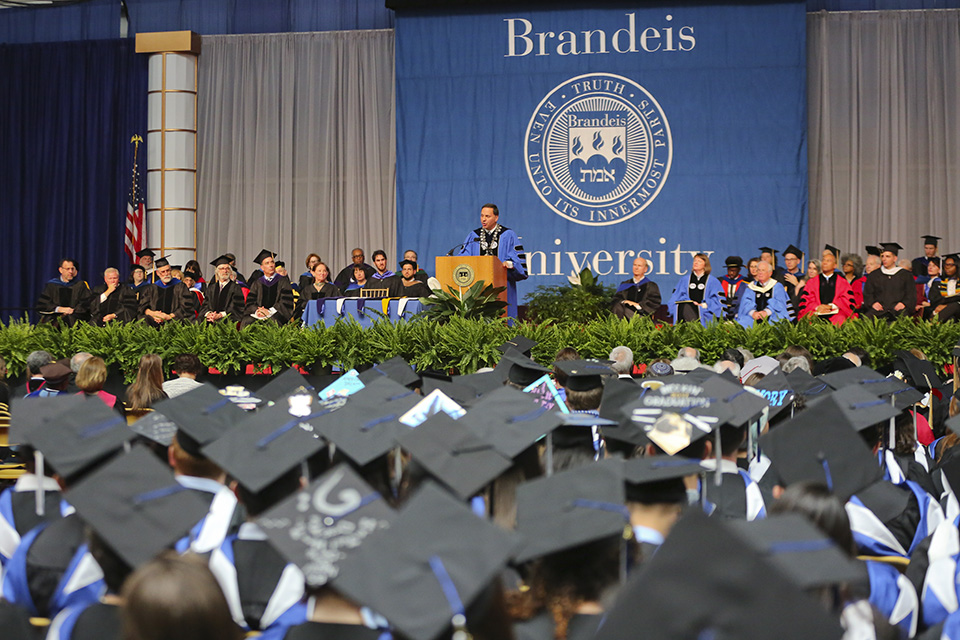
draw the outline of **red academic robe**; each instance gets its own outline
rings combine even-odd
[[[836,278],[835,294],[832,303],[837,306],[838,312],[826,317],[834,324],[839,326],[854,313],[854,295],[850,284],[842,274],[835,272]],[[832,301],[821,301],[819,286],[821,281],[819,277],[807,281],[804,287],[800,304],[800,317],[816,314],[817,307],[821,304],[828,304]]]

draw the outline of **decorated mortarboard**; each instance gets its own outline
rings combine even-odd
[[[30,443],[37,449],[41,451],[60,476],[69,479],[117,451],[136,436],[127,426],[125,418],[101,402],[92,401],[83,405],[82,410],[62,413],[47,421],[39,428],[31,430],[29,435]]]
[[[363,544],[366,539],[377,531],[388,528],[398,515],[349,465],[341,463],[320,476],[304,490],[290,496],[268,510],[257,519],[257,523],[274,547],[290,562],[302,569],[308,587],[320,587],[337,577],[342,563]]]
[[[148,248],[146,248],[139,251],[135,253],[136,257],[140,258],[150,256],[148,257],[153,257],[157,254]]]
[[[170,255],[164,256],[154,261],[154,265],[155,269],[159,269],[171,265],[168,259]]]
[[[378,377],[385,376],[406,387],[411,388],[420,386],[421,376],[415,372],[409,363],[403,357],[397,356],[382,363],[377,364],[360,374],[360,380],[366,384]]]
[[[289,367],[282,372],[257,391],[257,396],[266,402],[277,402],[290,396],[304,394],[316,397],[316,391],[311,383],[294,367]]]
[[[526,482],[517,487],[517,530],[523,541],[514,557],[517,562],[523,562],[568,549],[610,536],[624,535],[629,526],[629,513],[626,507],[624,483],[619,461],[612,460],[576,468]]]
[[[899,251],[904,248],[896,242],[887,242],[885,243],[879,243],[883,251],[888,251],[894,254],[894,255],[898,255]]]
[[[326,446],[310,422],[329,410],[322,409],[317,413],[305,415],[292,415],[288,408],[279,404],[261,410],[249,416],[234,428],[202,449],[203,454],[216,463],[253,494],[259,492]]]
[[[904,371],[898,367],[894,373],[895,377],[899,371],[900,376],[907,377],[914,387],[921,391],[928,391],[939,388],[942,383],[932,362],[928,360],[922,360],[907,351],[896,351],[896,355],[899,361],[903,363]]]
[[[216,267],[222,264],[230,264],[232,260],[223,254],[209,263],[212,266]]]
[[[725,261],[725,267],[729,269],[732,268],[743,268],[743,259],[739,256],[728,256]]]
[[[568,360],[555,362],[554,365],[567,376],[566,389],[573,391],[588,391],[603,386],[603,376],[617,375],[607,364],[593,360]]]
[[[428,481],[411,497],[389,529],[375,533],[341,564],[339,575],[330,583],[337,591],[383,615],[404,637],[413,640],[435,640],[452,625],[457,632],[465,633],[466,612],[474,601],[499,574],[510,556],[515,540],[512,535],[481,519],[447,492]]]
[[[786,374],[787,379],[794,391],[808,398],[824,397],[832,393],[833,389],[829,384],[805,371],[798,368]]]
[[[897,408],[902,410],[921,400],[924,395],[913,387],[894,376],[885,377],[879,373],[867,367],[862,366],[821,375],[819,379],[828,384],[834,389],[838,389],[848,386],[858,386],[875,395],[886,398],[893,397]]]
[[[712,395],[699,385],[679,381],[665,384],[650,390],[638,399],[623,407],[635,424],[642,428],[647,439],[669,455],[674,455],[727,422],[732,414],[729,405],[720,398]]]
[[[174,398],[162,400],[154,405],[154,411],[164,415],[178,426],[177,442],[184,451],[195,457],[203,457],[201,449],[230,430],[238,423],[245,419],[244,411],[231,402],[230,398],[223,395],[212,385],[206,384]]]
[[[537,363],[522,353],[513,348],[509,348],[504,354],[498,366],[503,363],[509,365],[505,379],[524,388],[534,382],[547,373],[551,373],[552,370]]]
[[[46,422],[61,414],[78,413],[82,411],[87,399],[84,395],[70,394],[64,394],[45,398],[27,398],[14,402],[11,409],[9,439],[10,444],[24,445],[32,444],[31,434],[34,430],[43,428]]]
[[[479,437],[470,429],[444,413],[437,413],[414,429],[402,434],[398,439],[399,445],[432,476],[462,500],[467,500],[512,465],[511,460],[497,451],[492,443]]]
[[[422,398],[399,418],[399,422],[409,427],[416,427],[420,425],[432,416],[442,412],[455,420],[463,416],[466,410],[439,390],[434,390]]]
[[[831,396],[809,406],[793,418],[760,437],[760,446],[766,456],[770,458],[780,477],[787,485],[804,481],[822,482],[843,501],[882,478],[883,473],[876,459],[850,423],[838,401]]]
[[[688,476],[702,474],[703,468],[698,461],[666,456],[653,456],[642,458],[635,458],[624,460],[622,469],[627,500],[644,504],[687,503],[687,494],[683,479]]]
[[[853,584],[865,586],[869,581],[866,565],[843,550],[830,538],[800,513],[784,513],[749,522],[743,521],[731,522],[732,530],[801,588],[806,589],[843,584]]]
[[[130,425],[131,430],[137,434],[151,441],[166,447],[171,444],[178,429],[176,424],[163,414],[155,411],[151,411]]]
[[[116,457],[71,489],[67,494],[70,502],[84,521],[132,568],[144,564],[165,548],[171,547],[205,516],[210,505],[194,492],[177,482],[172,471],[145,447],[137,446],[128,453]]]
[[[424,395],[428,395],[434,391],[439,390],[462,406],[469,406],[475,401],[478,395],[476,389],[469,385],[454,381],[452,376],[441,372],[429,371],[422,371],[422,380],[421,391]],[[502,378],[500,383],[502,386]]]
[[[769,416],[771,419],[775,417],[785,409],[791,406],[796,396],[792,388],[786,375],[778,368],[757,383],[754,387],[767,401],[770,407]]]
[[[803,251],[794,245],[790,244],[782,253],[782,255],[794,255],[798,259],[800,259],[804,256]]]
[[[829,252],[833,254],[835,258],[839,260],[840,254],[840,250],[836,247],[829,244],[824,245],[824,252]]]
[[[934,235],[924,235],[920,237],[922,237],[925,245],[929,245],[938,246],[938,241],[942,238]]]
[[[553,412],[542,406],[531,396],[509,387],[501,387],[478,400],[458,422],[472,431],[483,440],[491,442],[497,451],[509,458],[514,458],[561,424],[559,417]]]
[[[269,251],[265,249],[262,249],[253,260],[254,263],[260,265],[265,259],[270,258],[276,258],[276,253]]]
[[[531,357],[532,350],[537,344],[537,342],[524,336],[520,335],[515,337],[499,346],[498,349],[504,354],[512,348],[529,357]]]
[[[344,406],[334,413],[324,415],[313,422],[321,435],[333,444],[354,462],[362,466],[387,453],[395,446],[397,437],[411,428],[400,422],[400,418],[421,400],[421,396],[386,377],[380,376],[348,398]]]
[[[867,245],[865,248],[868,255],[874,255],[879,257],[883,253],[880,247],[872,245]]]
[[[735,638],[739,640],[810,640],[833,640],[843,637],[843,629],[833,616],[731,529],[727,521],[707,517],[701,510],[689,509],[673,528],[665,541],[641,571],[635,572],[606,613],[605,619],[596,636],[596,640],[622,640],[635,637],[641,628],[644,640],[696,640],[710,638]]]

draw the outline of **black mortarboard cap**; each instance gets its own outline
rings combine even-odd
[[[772,255],[776,255],[778,252],[774,249],[770,247],[759,247],[759,251],[762,253],[769,253]]]
[[[314,415],[300,416],[291,415],[286,407],[278,404],[261,410],[251,415],[227,433],[202,449],[203,454],[218,464],[249,491],[256,493],[262,490],[325,446],[325,442],[319,438],[310,422]]]
[[[805,371],[798,368],[786,374],[787,379],[794,391],[810,399],[829,395],[833,392],[833,388],[829,384]]]
[[[610,378],[604,384],[604,390],[598,412],[601,417],[617,422],[616,426],[605,427],[602,432],[605,438],[619,441],[638,446],[646,444],[647,439],[642,428],[632,422],[629,413],[624,411],[625,406],[647,392],[644,388],[632,381],[618,378]]]
[[[592,464],[522,483],[517,489],[517,532],[522,536],[522,543],[514,558],[518,562],[524,562],[610,536],[621,535],[629,524],[629,513],[625,505],[625,490],[619,461]]]
[[[260,265],[266,258],[270,257],[274,258],[276,257],[276,253],[269,251],[265,249],[262,249],[253,260],[254,263]]]
[[[171,265],[171,269],[174,270],[182,270],[182,265]]]
[[[937,236],[933,235],[924,235],[920,237],[922,237],[925,245],[929,245],[938,246],[938,242],[941,238]]]
[[[899,410],[892,405],[888,399],[881,398],[860,385],[849,385],[837,390],[827,398],[816,400],[811,404],[825,402],[829,399],[833,401],[841,413],[843,418],[842,422],[848,424],[856,431],[860,431],[887,421],[899,414]]]
[[[836,247],[829,244],[825,244],[824,251],[828,251],[832,253],[839,261],[840,254],[840,250]]]
[[[739,256],[728,256],[725,261],[725,267],[729,269],[730,268],[743,268],[743,259]]]
[[[508,348],[500,362],[507,362],[510,366],[507,373],[506,380],[523,387],[533,383],[545,374],[553,372],[552,370],[537,363],[527,356],[512,348]]]
[[[898,255],[899,251],[904,248],[896,242],[887,242],[885,243],[880,243],[880,245],[884,251],[891,251],[894,255]]]
[[[201,449],[221,436],[246,417],[243,410],[234,404],[228,397],[223,395],[212,385],[206,384],[174,398],[162,400],[154,405],[154,410],[168,417],[178,428],[177,441],[183,450],[194,457],[203,457]]]
[[[62,413],[30,432],[29,438],[32,444],[41,451],[58,474],[69,480],[78,473],[119,450],[126,443],[136,436],[127,426],[125,418],[101,402],[88,402],[82,406],[82,411]]]
[[[651,456],[651,457],[627,459],[623,463],[623,474],[627,500],[647,504],[687,503],[687,494],[683,479],[688,476],[700,474],[703,470],[698,461],[666,456]]]
[[[572,391],[589,391],[603,386],[603,376],[615,375],[614,371],[606,364],[592,360],[567,360],[554,363],[567,377],[566,388]]]
[[[435,390],[439,390],[447,396],[459,404],[464,407],[470,406],[477,398],[477,391],[472,386],[459,382],[454,382],[452,377],[443,373],[432,371],[422,371],[422,379],[421,392],[425,397]],[[498,377],[499,382],[502,386],[502,379]]]
[[[81,412],[86,401],[85,396],[74,394],[63,394],[46,398],[26,398],[13,403],[11,410],[9,437],[9,443],[20,445],[32,444],[31,434],[34,430],[43,428],[46,422],[61,414]]]
[[[341,565],[350,554],[355,552],[371,534],[390,526],[398,515],[348,464],[341,463],[320,476],[303,491],[290,496],[264,513],[257,522],[272,544],[284,557],[302,570],[307,586],[320,587],[337,577]]]
[[[475,390],[478,396],[482,396],[503,386],[503,380],[495,370],[471,374],[454,376],[451,381],[459,385],[464,385]]]
[[[277,267],[281,267],[281,268],[285,267],[285,262],[283,261],[276,261],[275,266]]]
[[[701,383],[705,393],[722,401],[730,411],[730,415],[725,422],[735,426],[743,426],[758,418],[763,411],[770,405],[767,399],[750,388],[744,387],[718,374],[714,375]]]
[[[491,442],[500,453],[510,458],[516,457],[542,437],[560,425],[561,421],[554,412],[542,406],[531,396],[509,387],[502,387],[482,397],[458,422],[470,429],[482,439]]]
[[[430,474],[462,500],[468,499],[511,466],[511,460],[497,451],[492,443],[477,436],[471,429],[455,420],[443,411],[432,416],[417,427],[401,435],[398,439],[399,445],[406,451]]]
[[[753,387],[767,399],[769,406],[769,418],[772,419],[792,404],[796,395],[791,386],[787,377],[779,367],[767,375]]]
[[[893,376],[885,377],[879,373],[867,367],[861,366],[822,375],[818,378],[825,382],[835,389],[853,385],[858,386],[875,395],[886,398],[893,396],[898,409],[904,409],[923,399],[923,394],[901,380]]]
[[[177,425],[163,414],[159,413],[155,411],[151,411],[141,418],[135,421],[130,427],[135,433],[144,437],[151,441],[164,446],[169,446],[172,442],[177,432]]]
[[[866,565],[838,547],[836,543],[800,513],[784,513],[753,521],[731,521],[733,532],[739,535],[768,561],[779,569],[801,589],[807,589],[840,584],[853,584],[866,585],[869,581]]]
[[[387,453],[396,443],[397,437],[411,428],[398,421],[402,416],[421,400],[421,396],[386,377],[380,376],[347,399],[345,405],[334,413],[325,415],[313,421],[320,434],[355,462],[362,466]]]
[[[183,273],[184,277],[188,277],[198,281],[201,276],[200,273],[192,269],[188,269]]]
[[[294,367],[289,367],[282,372],[257,391],[257,397],[266,402],[278,402],[292,395],[307,394],[316,397],[316,391],[311,383]]]
[[[521,335],[519,335],[497,347],[502,353],[506,353],[511,347],[530,358],[531,356],[532,350],[537,344],[537,342],[531,339]]]
[[[164,256],[154,261],[154,268],[159,269],[170,265],[169,259],[168,261],[169,256]]]
[[[216,267],[222,264],[230,264],[231,261],[232,260],[225,255],[222,255],[217,258],[209,263],[212,266]]]
[[[896,356],[902,361],[906,371],[904,373],[908,376],[914,387],[921,391],[928,391],[939,387],[941,383],[935,367],[929,360],[923,360],[906,351],[897,351]]]
[[[790,244],[782,253],[783,256],[789,255],[794,255],[797,259],[801,259],[803,256],[803,251],[794,245]]]
[[[773,463],[780,477],[788,484],[804,481],[813,481],[825,484],[843,501],[882,478],[882,472],[876,460],[864,442],[848,422],[838,402],[831,396],[810,405],[790,420],[760,437],[760,447]]]
[[[140,258],[148,256],[153,257],[157,254],[148,248],[146,248],[139,251],[135,253],[136,257]]]
[[[641,571],[634,574],[618,595],[596,636],[597,640],[619,640],[636,637],[638,629],[643,629],[643,640],[696,640],[706,638],[736,638],[740,640],[766,640],[774,637],[782,640],[839,639],[844,633],[837,620],[731,530],[727,521],[708,517],[700,510],[690,509],[673,528],[667,539]]]
[[[360,380],[366,384],[380,376],[385,376],[406,387],[411,388],[420,386],[421,376],[415,372],[409,363],[403,357],[397,356],[382,363],[378,364],[363,372],[359,376]]]
[[[138,446],[128,453],[116,457],[68,492],[68,499],[83,520],[132,568],[144,564],[165,548],[170,547],[204,517],[210,505],[195,493],[177,482],[172,471],[145,447]]]
[[[381,614],[405,637],[415,640],[434,640],[450,626],[453,618],[464,614],[465,610],[499,574],[508,559],[514,545],[514,539],[510,534],[479,518],[464,505],[429,481],[411,498],[388,530],[377,532],[343,562],[338,577],[331,582],[333,587],[356,602],[364,604]]]
[[[138,264],[135,264],[131,265],[131,272],[136,270],[145,271],[145,267],[137,263]]]
[[[877,246],[871,245],[867,245],[865,248],[868,255],[880,256],[882,252],[881,248]]]

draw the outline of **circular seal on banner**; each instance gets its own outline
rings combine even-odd
[[[666,116],[654,96],[638,83],[626,77],[605,73],[594,73],[571,78],[551,90],[535,109],[527,128],[524,147],[526,169],[532,185],[543,202],[558,215],[578,224],[600,226],[620,223],[640,213],[657,198],[669,173],[672,160],[672,136]]]
[[[455,267],[453,271],[453,279],[455,284],[460,287],[467,287],[473,284],[475,280],[475,270],[468,264],[460,264]]]

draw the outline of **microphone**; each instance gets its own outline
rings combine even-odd
[[[463,250],[466,245],[465,244],[460,244],[448,251],[447,256],[452,256],[462,250]]]

